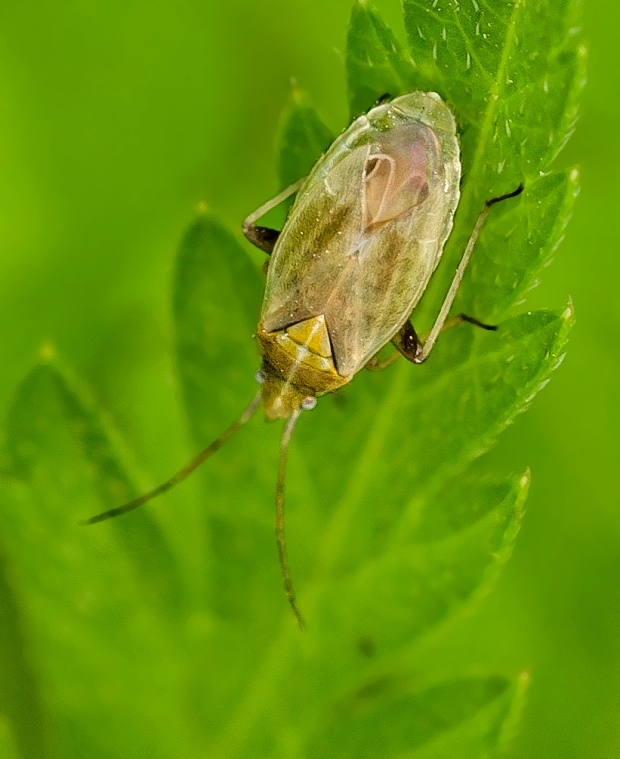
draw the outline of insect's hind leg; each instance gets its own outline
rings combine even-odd
[[[272,253],[280,233],[279,231],[271,228],[251,224],[248,228],[244,223],[243,232],[245,237],[256,247],[269,255]]]
[[[243,234],[251,243],[264,252],[270,255],[272,252],[279,237],[280,231],[255,224],[257,220],[281,203],[293,194],[299,189],[305,178],[302,178],[295,183],[284,190],[275,197],[262,205],[254,212],[247,217],[243,223]]]
[[[407,320],[392,340],[393,345],[398,349],[381,361],[374,357],[366,364],[366,368],[372,371],[379,371],[388,367],[402,356],[413,363],[420,364],[419,356],[425,342],[418,337],[411,322]],[[498,326],[485,323],[474,317],[462,313],[445,322],[442,328],[442,332],[461,324],[468,323],[489,331],[496,331]]]
[[[430,332],[423,344],[415,359],[415,363],[423,363],[429,356],[439,335],[443,330],[447,320],[448,314],[453,303],[475,245],[491,208],[498,203],[520,195],[524,190],[522,183],[515,191],[491,199],[486,202],[477,220],[466,247],[440,311]],[[492,325],[484,325],[476,320],[471,323],[488,328]],[[466,320],[471,321],[472,317]]]
[[[495,331],[498,329],[498,325],[493,324],[489,324],[463,313],[461,313],[445,322],[442,328],[442,332],[443,332],[450,328],[464,323],[468,323],[486,330],[489,331]]]
[[[422,344],[410,320],[407,320],[393,338],[392,343],[398,350],[382,360],[378,360],[375,355],[366,365],[366,368],[373,371],[380,371],[395,362],[401,355],[413,362],[415,357],[419,351]]]

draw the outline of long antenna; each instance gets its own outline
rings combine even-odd
[[[250,404],[236,421],[218,438],[199,454],[188,464],[171,478],[153,490],[121,506],[103,512],[81,522],[84,525],[90,525],[116,517],[135,509],[172,488],[184,480],[199,466],[214,453],[237,431],[250,419],[257,409],[261,401],[261,392],[259,391]]]
[[[281,570],[285,592],[294,615],[301,630],[305,630],[305,623],[296,602],[288,561],[285,539],[284,508],[284,486],[288,449],[293,430],[302,409],[296,409],[289,417],[284,428],[281,444],[277,483],[276,488],[276,537]]]

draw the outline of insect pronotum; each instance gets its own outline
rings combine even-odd
[[[291,579],[284,535],[284,485],[287,453],[293,429],[302,410],[314,408],[318,396],[334,392],[351,381],[362,368],[380,368],[393,359],[378,363],[375,355],[391,340],[399,354],[418,365],[428,358],[440,333],[447,327],[466,321],[489,330],[496,328],[464,314],[447,319],[474,247],[492,204],[521,193],[522,187],[509,194],[487,201],[480,213],[438,315],[427,337],[420,341],[409,319],[440,259],[451,229],[460,194],[461,169],[456,124],[450,109],[436,93],[414,92],[379,105],[360,117],[338,137],[308,175],[248,216],[243,225],[244,234],[252,243],[270,255],[264,299],[256,334],[263,360],[257,378],[262,387],[234,424],[178,473],[156,489],[128,503],[87,519],[88,525],[127,513],[180,483],[249,420],[262,402],[268,420],[286,418],[281,444],[276,490],[276,538],[285,591],[300,628],[304,626]],[[296,199],[281,232],[255,224],[262,216],[296,192]]]

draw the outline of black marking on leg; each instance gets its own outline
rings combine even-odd
[[[466,322],[479,327],[483,329],[491,331],[495,331],[498,329],[498,325],[494,325],[482,322],[474,317],[468,316],[467,314],[461,313],[456,318],[461,320],[462,322]]]
[[[249,225],[243,227],[243,232],[246,238],[255,246],[267,254],[271,254],[280,235],[280,231],[271,228],[254,225]]]
[[[393,344],[401,354],[411,362],[417,363],[417,358],[421,345],[420,341],[411,322],[407,320],[392,340]]]
[[[485,202],[488,207],[508,199],[516,197],[522,193],[525,187],[522,182],[517,189],[511,192],[494,198]]]

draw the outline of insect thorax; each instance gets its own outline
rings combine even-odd
[[[296,323],[277,331],[268,332],[261,328],[257,334],[264,359],[263,374],[265,381],[263,387],[263,398],[267,415],[271,418],[286,417],[301,405],[302,401],[309,396],[313,397],[326,392],[334,391],[349,380],[338,373],[334,361],[332,348],[324,316],[320,315]]]

